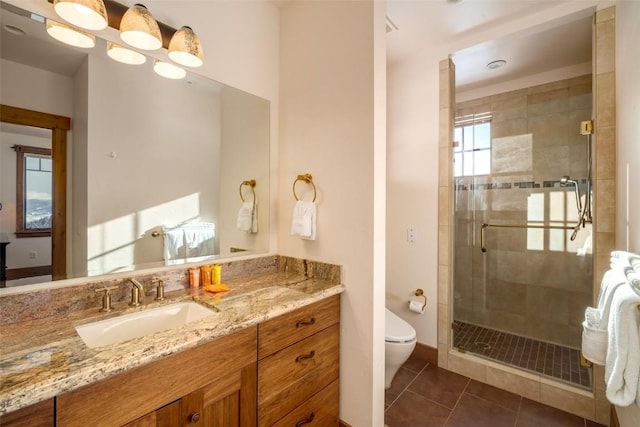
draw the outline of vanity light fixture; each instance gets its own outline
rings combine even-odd
[[[156,59],[153,68],[156,73],[161,76],[170,79],[183,79],[186,75],[186,70],[183,69],[167,62],[161,61]]]
[[[101,30],[107,27],[108,23],[107,11],[103,0],[54,0],[54,9],[61,18],[75,26],[85,29],[92,30]]]
[[[146,62],[146,56],[140,53],[130,49],[126,48],[108,40],[107,45],[107,55],[111,58],[119,62],[131,65],[138,65],[142,64]]]
[[[158,24],[146,7],[140,4],[136,4],[128,9],[123,16],[120,25],[120,35],[121,39],[131,46],[144,50],[156,50],[162,47],[162,38],[160,29]]]
[[[173,35],[170,41],[168,49],[168,55],[171,60],[181,65],[189,67],[199,67],[203,65],[203,50],[199,39],[190,26],[184,26],[177,30]]]
[[[50,36],[59,41],[72,46],[82,48],[93,48],[95,45],[95,35],[83,32],[65,24],[47,19],[46,22],[46,31]]]

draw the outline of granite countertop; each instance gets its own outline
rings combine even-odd
[[[231,291],[221,294],[213,294],[199,290],[167,292],[165,301],[153,301],[153,296],[145,296],[142,306],[133,308],[124,303],[114,304],[114,312],[100,313],[98,308],[76,312],[71,315],[48,317],[36,320],[20,322],[0,327],[1,344],[0,365],[0,415],[16,410],[180,351],[185,350],[331,296],[343,292],[344,286],[327,281],[308,278],[303,275],[279,272],[256,275],[226,281]],[[79,325],[177,302],[192,300],[215,309],[216,314],[180,327],[113,345],[92,349],[86,346],[73,328]]]

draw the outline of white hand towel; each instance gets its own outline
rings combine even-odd
[[[257,232],[257,224],[254,206],[255,206],[253,202],[243,202],[238,213],[237,220],[237,226],[238,230],[246,232]],[[255,225],[256,231],[254,231],[254,222],[256,223]]]
[[[617,288],[612,301],[608,331],[608,348],[605,369],[606,395],[608,400],[615,405],[627,406],[635,402],[638,396],[638,385],[640,374],[640,311],[636,308],[640,302],[640,297],[628,286],[622,286]]]
[[[297,235],[306,240],[315,240],[316,234],[316,206],[314,202],[306,201],[297,201],[293,211],[291,231],[291,235]]]
[[[597,310],[599,315],[599,323],[597,324],[593,321],[596,316],[592,313],[586,314],[587,320],[591,320],[592,326],[601,329],[607,329],[610,318],[610,312],[612,308],[612,302],[617,289],[627,283],[624,274],[618,270],[608,270],[605,274],[601,283],[601,287],[599,295]]]
[[[183,229],[175,228],[163,227],[164,243],[164,259],[168,261],[177,259],[186,258],[186,249]]]
[[[215,236],[215,225],[211,223],[206,223],[195,223],[183,224],[184,235],[187,248],[187,257],[195,257],[213,255],[215,254],[214,238]]]

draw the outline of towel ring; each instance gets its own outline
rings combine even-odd
[[[240,197],[243,203],[245,200],[242,191],[242,187],[246,185],[250,186],[253,197],[253,201],[255,205],[256,197],[255,192],[256,180],[254,179],[250,179],[252,180],[247,180],[243,181],[240,185],[239,190]]]
[[[312,175],[308,173],[303,175],[298,175],[292,186],[293,190],[293,194],[296,201],[299,201],[299,197],[298,199],[295,188],[297,182],[299,181],[303,181],[309,184],[313,187],[314,194],[312,202],[315,202],[317,194],[316,187],[314,183],[313,182]]]

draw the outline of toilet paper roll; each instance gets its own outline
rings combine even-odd
[[[415,300],[417,299],[413,299],[409,301],[409,307],[410,311],[420,314],[423,314],[426,305],[424,300],[423,299]]]

